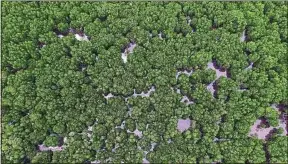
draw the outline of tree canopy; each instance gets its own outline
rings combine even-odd
[[[153,163],[288,163],[287,125],[286,130],[278,126],[278,117],[288,117],[288,98],[287,11],[287,2],[62,2],[1,2],[2,23],[1,54],[1,113],[2,123],[1,158],[3,163],[100,163],[140,163],[145,160]],[[270,126],[277,128],[269,139],[261,140],[253,136],[248,136],[251,127],[258,118],[265,118]],[[182,132],[177,129],[177,123],[179,119],[190,120],[188,128]],[[271,107],[271,103],[283,107],[278,111]],[[122,60],[124,55],[126,62]]]

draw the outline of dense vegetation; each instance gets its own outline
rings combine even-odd
[[[3,163],[88,163],[92,161],[113,162],[128,162],[141,163],[144,157],[150,162],[205,163],[217,162],[226,163],[287,163],[287,136],[280,135],[282,129],[276,129],[271,137],[265,141],[248,135],[250,128],[259,117],[266,118],[271,125],[277,126],[278,113],[271,109],[271,103],[283,106],[282,115],[287,115],[288,98],[287,93],[288,60],[287,49],[287,2],[224,3],[220,2],[183,3],[145,2],[110,2],[2,2],[2,33],[1,44],[2,127],[1,154]],[[192,124],[190,128],[182,133],[177,130],[177,119],[191,119]],[[215,71],[207,68],[207,62],[213,62],[219,68],[228,72],[229,76],[217,78]],[[130,43],[137,44],[125,64],[120,57]],[[38,146],[43,144],[48,147],[62,146],[62,151],[40,151]],[[133,96],[134,88],[136,93],[147,92],[152,87],[156,88],[149,97]],[[212,95],[206,86],[215,80],[214,86],[216,92]],[[74,34],[87,35],[89,39],[80,41],[75,38]],[[180,101],[184,95],[194,102],[188,105]],[[194,71],[190,76],[182,73],[176,80],[177,71]],[[142,132],[142,137],[130,133],[136,129]],[[110,92],[114,97],[104,99]],[[155,143],[152,150],[151,143]]]

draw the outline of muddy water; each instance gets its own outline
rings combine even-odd
[[[142,163],[145,164],[149,164],[150,162],[145,158],[144,157]]]
[[[184,74],[188,76],[191,76],[193,72],[193,70],[187,71],[189,70],[186,70],[182,71],[177,71],[176,76],[176,80],[178,80],[179,76],[182,74]],[[183,95],[182,99],[179,101],[186,104],[187,105],[194,104],[194,102],[190,100],[189,99],[187,96]],[[179,88],[176,88],[176,92],[177,94],[181,94],[181,92]],[[174,92],[174,88],[170,88],[173,90]]]
[[[186,96],[183,96],[183,97],[180,102],[185,103],[186,103],[186,105],[194,104],[194,102],[189,100],[190,99]]]
[[[221,77],[227,77],[227,71],[225,70],[226,71],[222,71],[219,69],[215,68],[215,64],[213,62],[209,62],[207,65],[207,69],[211,69],[215,71],[216,73],[216,79],[215,80],[219,79]]]
[[[132,116],[133,109],[128,103],[127,108],[128,106],[128,112],[127,112],[130,117]]]
[[[245,69],[245,70],[249,70],[253,68],[253,64],[255,63],[251,62],[249,66],[246,68]]]
[[[192,121],[188,118],[184,120],[183,119],[179,119],[177,124],[177,128],[181,133],[190,128],[191,122]]]
[[[46,147],[46,146],[42,144],[43,145],[38,145],[39,151],[50,151],[48,150],[55,151],[61,151],[65,148],[62,146],[58,146],[54,147],[50,146],[51,147]]]
[[[206,87],[209,92],[214,96],[215,95],[215,91],[214,86],[215,80],[212,82]]]
[[[283,110],[284,107],[280,105],[275,104],[271,104],[273,105],[269,106],[278,111],[279,117],[279,124],[278,128],[282,128],[283,129],[283,133],[282,135],[286,136],[288,135],[288,131],[287,120],[288,122],[287,118],[287,114],[286,116]]]
[[[65,36],[60,34],[58,35],[57,36],[57,37],[62,38]]]
[[[149,151],[144,151],[144,157],[142,161],[143,164],[149,164],[150,163],[147,159],[146,157],[149,152],[152,152],[157,144],[158,143],[151,143],[151,147]]]
[[[65,147],[66,146],[61,145],[63,146],[50,146],[48,147],[43,144],[39,145],[38,144],[39,151],[51,151],[49,150],[54,151],[63,151]],[[87,135],[90,139],[91,142],[92,140],[92,134],[90,133],[85,133],[81,132],[83,133],[77,133],[80,134]],[[88,131],[91,132],[92,132],[93,128],[93,126],[88,126]],[[64,137],[63,140],[63,144],[66,143],[67,143],[67,137]],[[69,133],[73,133],[75,132],[71,132]]]
[[[279,126],[278,127],[283,129],[283,134],[281,135],[286,136],[288,136],[288,130],[286,129],[288,129],[287,125],[287,121],[281,120],[279,120]]]
[[[149,97],[151,93],[155,91],[155,87],[153,85],[148,91],[147,93],[143,92],[142,92],[139,94],[137,94],[135,88],[134,90],[134,94],[131,96],[136,97],[138,96],[143,97]]]
[[[136,93],[136,92],[135,88],[134,91],[133,95],[129,96],[130,97],[125,97],[126,106],[128,107],[128,112],[127,112],[130,117],[132,116],[133,108],[134,107],[131,107],[128,103],[128,99],[132,97],[150,97],[151,94],[156,90],[154,86],[153,86],[145,93],[143,90],[140,94]]]
[[[115,96],[111,93],[109,93],[109,94],[105,96],[106,95],[103,95],[106,100],[109,101],[107,100],[114,97]]]
[[[151,149],[148,151],[151,151],[149,152],[154,151],[154,149],[157,144],[157,142],[156,144],[155,142],[151,144]]]
[[[162,41],[163,37],[162,39],[162,34],[161,31],[158,35],[158,36]]]
[[[286,136],[284,135],[288,136],[288,131],[287,120],[288,122],[287,118],[287,114],[285,115],[283,108],[284,110],[284,106],[280,106],[282,105],[280,104],[281,105],[273,104],[269,107],[271,107],[276,110],[278,111],[279,117],[279,124],[278,128],[282,128],[283,129],[283,133],[282,135]]]
[[[121,57],[124,63],[127,63],[128,59],[128,54],[124,53],[121,53]]]
[[[214,96],[215,95],[215,91],[216,91],[214,87],[214,85],[215,81],[219,79],[220,77],[224,77],[227,78],[227,72],[226,70],[222,71],[220,69],[216,68],[214,63],[213,62],[209,62],[207,65],[207,68],[205,69],[211,69],[215,71],[216,73],[216,79],[213,81],[206,87],[209,92],[212,92],[210,93]]]
[[[75,33],[75,29],[70,29],[69,32],[74,34],[75,38],[79,41],[89,41],[89,37],[85,34],[84,33],[80,35],[80,34]],[[65,36],[62,34],[58,34],[57,36],[58,38],[62,38]]]
[[[262,121],[260,119],[256,120],[254,124],[251,126],[250,131],[248,135],[249,136],[255,136],[259,139],[266,140],[273,131],[274,129],[278,129],[282,128],[283,130],[282,136],[286,136],[288,135],[287,130],[287,121],[283,120],[280,116],[279,120],[279,123],[277,127],[270,126],[270,127],[263,128],[259,127],[262,125]],[[271,107],[276,110],[277,110],[279,114],[281,117],[281,112],[279,108],[276,104],[272,104]]]
[[[244,30],[240,38],[240,42],[244,42],[246,39],[245,31],[246,32],[245,30]]]
[[[259,139],[265,140],[267,135],[272,131],[274,127],[270,126],[269,128],[259,128],[259,125],[260,127],[262,121],[260,120],[256,120],[256,121],[252,126],[248,135],[248,136],[253,137],[251,136],[255,136]]]
[[[120,126],[116,126],[115,128],[117,128],[124,129],[125,127],[125,121],[123,121]]]
[[[182,71],[177,71],[176,75],[176,79],[177,81],[180,74],[185,74],[189,76],[191,76],[191,75],[193,72],[193,70],[187,71],[189,70],[186,70]]]
[[[128,47],[125,49],[124,53],[121,53],[121,57],[124,63],[127,63],[128,59],[128,54],[133,53],[134,48],[136,47],[136,43],[130,43]]]
[[[133,109],[132,105],[131,107],[128,102],[129,98],[138,97],[150,97],[150,95],[154,92],[156,91],[155,86],[151,86],[149,90],[146,92],[142,91],[140,94],[136,93],[136,92],[135,88],[134,91],[133,95],[126,97],[124,97],[125,102],[128,109],[127,113],[131,118],[133,110]],[[107,101],[112,98],[115,97],[117,97],[112,94],[113,93],[110,93],[106,95],[103,94],[104,97]],[[121,125],[122,126],[117,126],[114,128],[119,128],[124,129],[125,124],[125,120]],[[140,135],[141,134],[137,133],[139,135],[136,135],[140,137]],[[123,124],[124,122],[124,126]]]
[[[84,34],[82,36],[78,34],[75,34],[75,38],[79,41],[89,41],[88,36]]]
[[[173,142],[170,138],[167,142],[168,142],[168,144],[172,143]]]
[[[143,135],[141,130],[140,132],[137,128],[133,133],[135,134],[133,135],[140,137],[138,138],[142,138]]]
[[[93,131],[93,126],[88,126],[88,131]]]
[[[213,140],[213,142],[217,142],[221,141],[219,142],[224,141],[229,141],[229,139],[225,139],[221,138],[223,139],[219,138],[221,139],[215,137]]]
[[[227,72],[226,68],[223,72],[223,70],[220,70],[220,68],[216,68],[214,63],[212,62],[208,62],[207,64],[207,68],[205,69],[211,69],[215,71],[216,73],[216,79],[210,83],[207,87],[207,89],[214,97],[215,91],[215,90],[213,86],[216,80],[217,80],[221,77],[226,77],[227,79]],[[183,71],[178,71],[176,74],[176,80],[178,79],[180,74],[185,74],[189,76],[193,73],[193,70],[189,71],[185,70]],[[183,101],[187,99],[184,96],[183,95]],[[181,91],[178,88],[177,93]],[[253,65],[253,64],[252,62],[251,65],[251,69]],[[189,104],[193,104],[191,103],[193,102],[189,103]]]
[[[91,161],[91,164],[100,164],[102,162],[99,160],[94,160],[96,161]]]
[[[188,26],[189,25],[191,25],[191,21],[192,21],[190,17],[188,15],[186,18]]]

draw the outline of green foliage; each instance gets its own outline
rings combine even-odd
[[[266,115],[265,115],[268,120],[270,125],[274,127],[277,127],[279,123],[278,117],[279,117],[278,111],[270,107],[269,107],[267,108],[266,109]]]
[[[268,151],[269,151],[271,155],[271,160],[270,158],[271,163],[284,163],[288,160],[287,157],[287,141],[287,137],[285,136],[278,136],[280,137],[275,137],[269,142],[268,143]]]
[[[46,152],[42,152],[35,154],[37,155],[33,157],[31,161],[31,163],[36,163],[34,164],[39,163],[51,163],[53,153],[50,151]]]
[[[37,2],[1,2],[2,21],[1,26],[1,91],[2,133],[1,152],[3,163],[87,163],[98,160],[102,163],[141,163],[146,152],[146,159],[152,163],[262,163],[266,162],[275,163],[287,163],[287,136],[280,136],[283,131],[279,130],[267,141],[260,140],[255,137],[248,137],[250,126],[260,117],[265,117],[271,126],[278,126],[279,112],[269,107],[272,103],[288,105],[287,90],[288,76],[287,35],[287,2],[247,2],[241,3],[211,2]],[[215,70],[207,68],[207,63],[216,60],[217,69],[226,70],[229,76],[217,78]],[[177,129],[177,119],[191,119],[191,126],[182,133]],[[37,151],[37,145],[43,144],[49,148],[64,144],[61,151]],[[121,55],[131,42],[137,45],[128,55],[126,64],[122,61]],[[75,38],[75,33],[88,35],[88,41],[80,41]],[[215,92],[213,96],[207,88],[213,81],[215,85]],[[188,104],[181,102],[183,95],[193,102]],[[244,31],[245,37],[244,42],[239,41]],[[268,153],[263,150],[263,144],[267,146]],[[151,152],[152,143],[157,144]],[[178,71],[183,72],[176,78]],[[252,68],[246,68],[253,62]],[[132,132],[138,132],[143,135],[137,135]],[[187,75],[192,69],[192,75]],[[107,98],[111,94],[115,96]]]
[[[59,144],[59,140],[58,136],[50,136],[46,137],[46,138],[44,142],[44,145],[48,147],[49,146],[53,146],[51,147],[56,146]]]

